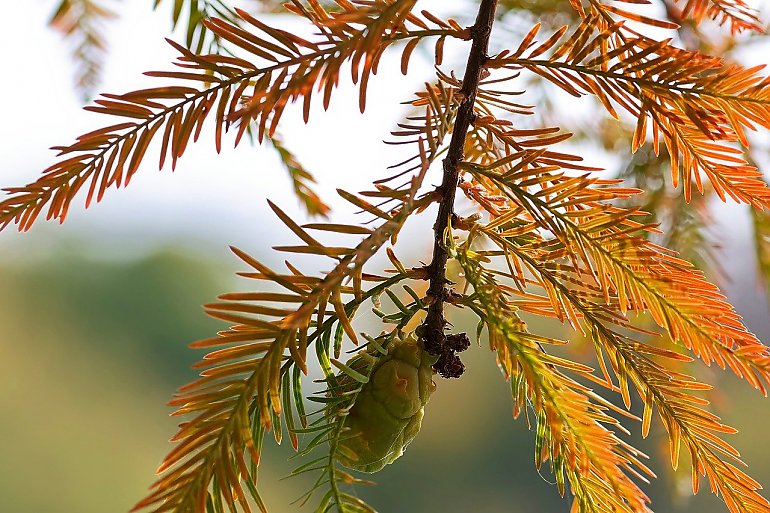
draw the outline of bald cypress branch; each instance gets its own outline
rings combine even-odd
[[[498,0],[482,0],[475,23],[471,28],[472,44],[460,92],[461,101],[447,155],[443,162],[443,181],[439,188],[441,196],[437,218],[434,228],[434,242],[432,262],[428,267],[429,283],[428,296],[432,299],[422,331],[422,340],[425,348],[429,353],[441,356],[435,367],[444,377],[459,377],[463,371],[462,364],[454,353],[465,344],[455,344],[453,338],[448,338],[444,332],[447,322],[444,315],[444,305],[451,296],[450,284],[446,277],[446,267],[449,255],[444,243],[444,237],[454,215],[453,210],[459,175],[459,165],[462,160],[466,135],[473,120],[475,99],[488,57],[487,51]]]

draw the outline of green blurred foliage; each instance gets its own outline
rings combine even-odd
[[[95,513],[127,511],[146,489],[154,469],[171,445],[165,442],[174,432],[177,419],[169,418],[170,409],[164,406],[176,387],[194,378],[189,364],[202,355],[186,348],[189,341],[209,336],[223,325],[204,316],[199,305],[232,288],[230,272],[238,269],[230,258],[222,263],[193,258],[181,250],[167,249],[132,260],[94,260],[65,251],[53,251],[51,258],[24,264],[0,264],[0,323],[3,327],[0,441],[0,511],[14,513]],[[510,394],[483,342],[481,348],[472,347],[463,358],[469,369],[461,380],[438,380],[438,387],[427,408],[422,430],[405,455],[377,475],[378,486],[355,490],[385,513],[404,511],[403,503],[409,503],[408,513],[568,512],[568,503],[559,498],[545,468],[539,475],[533,464],[533,433],[528,431],[526,418],[512,420]],[[717,406],[727,419],[743,431],[732,440],[748,459],[754,476],[764,483],[770,482],[770,448],[764,443],[770,412],[756,392],[727,378]],[[653,429],[648,441],[638,441],[639,426],[629,421],[636,442],[654,458],[651,465],[661,478],[648,488],[657,513],[715,513],[725,510],[707,490],[689,500],[689,473],[685,467],[673,478],[662,428]],[[288,442],[279,447],[268,441],[259,481],[272,512],[310,511],[310,507],[287,506],[311,484],[298,478],[280,480],[294,467]],[[475,331],[467,316],[455,317],[456,328]],[[80,255],[94,254],[90,248],[79,247]]]
[[[33,264],[0,267],[0,323],[2,327],[3,385],[0,389],[0,404],[4,420],[0,424],[0,456],[3,462],[0,483],[0,512],[82,512],[127,511],[142,492],[165,450],[175,423],[167,417],[168,409],[163,406],[177,386],[195,375],[189,368],[197,356],[186,348],[186,342],[211,334],[218,324],[201,314],[200,303],[212,298],[223,283],[212,266],[171,251],[158,252],[140,260],[119,262],[91,260],[63,253]]]
[[[17,317],[39,327],[54,326],[64,334],[81,340],[81,345],[95,344],[83,349],[100,351],[109,356],[119,356],[141,360],[144,374],[174,385],[193,375],[188,369],[197,357],[185,345],[197,337],[207,336],[219,324],[202,315],[201,303],[212,299],[222,284],[222,276],[218,276],[210,264],[183,256],[181,252],[168,249],[134,261],[123,262],[90,260],[72,253],[35,266],[1,270],[0,278],[16,306],[29,305],[30,309],[18,308]]]

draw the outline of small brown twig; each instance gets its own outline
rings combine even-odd
[[[459,107],[447,155],[443,162],[443,181],[437,190],[441,196],[437,218],[434,228],[434,245],[432,262],[427,268],[429,279],[429,287],[427,293],[430,303],[425,321],[420,328],[420,336],[425,350],[440,358],[433,368],[444,377],[459,377],[465,368],[455,353],[466,348],[467,335],[463,334],[446,336],[445,330],[447,323],[444,314],[444,305],[451,294],[450,283],[446,276],[446,266],[449,258],[449,254],[444,244],[444,237],[454,215],[453,208],[459,177],[459,165],[463,158],[463,151],[467,132],[473,120],[475,99],[479,84],[483,77],[485,63],[488,59],[487,50],[497,4],[497,0],[482,0],[475,23],[470,29],[472,45],[459,95],[462,101]]]

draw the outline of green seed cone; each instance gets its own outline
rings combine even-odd
[[[338,460],[346,467],[368,473],[377,472],[400,457],[409,443],[414,439],[420,429],[425,407],[431,394],[436,387],[432,379],[432,367],[437,358],[425,352],[418,344],[413,335],[402,339],[395,339],[388,347],[388,355],[377,358],[373,365],[369,380],[359,393],[345,420],[345,430],[339,443]]]

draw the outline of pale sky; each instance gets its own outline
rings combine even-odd
[[[83,199],[76,199],[65,224],[39,222],[23,241],[9,229],[0,234],[0,247],[11,241],[38,245],[70,235],[81,236],[119,238],[125,251],[147,239],[163,242],[167,240],[193,241],[222,250],[230,243],[249,246],[261,241],[273,217],[264,199],[268,196],[293,215],[301,213],[288,180],[272,151],[242,143],[236,151],[232,150],[232,139],[223,144],[223,154],[216,155],[212,138],[204,133],[198,143],[190,146],[172,174],[170,168],[157,172],[157,153],[150,152],[128,188],[108,191],[102,203],[83,210]],[[0,161],[3,165],[0,186],[5,187],[30,182],[56,160],[49,146],[70,144],[76,136],[112,122],[110,118],[81,110],[81,100],[73,88],[74,67],[67,47],[58,34],[45,27],[55,0],[30,0],[22,2],[5,2],[5,20],[11,20],[0,34],[0,47],[5,49],[3,67],[5,79],[0,84]],[[408,99],[432,73],[428,60],[415,54],[408,78],[398,72],[398,54],[394,52],[384,60],[380,76],[370,82],[367,113],[362,116],[357,109],[357,91],[344,78],[327,114],[317,107],[306,127],[297,112],[288,112],[281,120],[285,143],[320,181],[317,190],[331,205],[340,205],[333,190],[341,185],[352,191],[364,190],[374,178],[385,176],[385,166],[397,162],[399,155],[382,143],[406,109],[399,103]],[[142,76],[144,70],[168,70],[177,53],[163,41],[170,29],[170,2],[163,3],[155,13],[151,10],[152,0],[134,0],[114,3],[121,18],[109,26],[110,54],[99,91],[120,93],[165,84],[164,80]],[[425,2],[434,12],[455,8],[461,1]],[[281,22],[297,23],[297,19],[285,18]]]
[[[42,254],[61,239],[86,237],[106,241],[116,255],[135,253],[149,245],[168,242],[197,246],[210,255],[225,255],[228,243],[253,251],[291,240],[291,235],[277,227],[265,201],[268,196],[292,215],[301,215],[288,180],[272,151],[253,147],[246,143],[233,152],[231,138],[220,156],[215,153],[212,138],[204,133],[197,145],[191,145],[173,173],[169,169],[157,171],[157,153],[150,152],[128,188],[108,191],[103,202],[84,211],[82,198],[75,200],[66,224],[39,222],[29,234],[18,236],[11,228],[0,234],[0,254],[5,258]],[[55,158],[49,146],[70,144],[77,135],[110,123],[109,117],[81,111],[81,100],[73,88],[73,66],[68,49],[58,34],[45,27],[56,0],[5,1],[5,20],[11,20],[0,33],[0,47],[5,49],[3,63],[4,80],[0,82],[0,188],[33,181]],[[282,118],[283,139],[321,183],[316,188],[325,200],[340,207],[334,189],[341,185],[352,192],[367,188],[371,180],[383,176],[387,165],[400,161],[393,148],[382,143],[406,109],[399,103],[410,98],[432,74],[429,61],[415,53],[408,78],[398,72],[398,53],[390,52],[383,61],[381,74],[370,82],[367,114],[358,113],[356,91],[344,77],[327,114],[316,108],[307,127],[296,112],[289,112]],[[142,71],[169,69],[176,52],[163,41],[170,28],[170,1],[163,2],[156,13],[151,11],[152,0],[133,0],[114,3],[122,18],[109,26],[110,51],[100,91],[119,93],[164,84],[164,80],[142,76]],[[721,210],[727,247],[740,244],[742,254],[750,253],[749,228],[741,206],[730,205]],[[437,13],[461,11],[464,0],[431,0],[419,4]],[[348,209],[342,206],[335,219],[349,221]],[[750,60],[766,61],[766,51],[758,51]],[[586,157],[591,164],[597,164],[597,154]],[[281,22],[298,23],[286,17]]]

